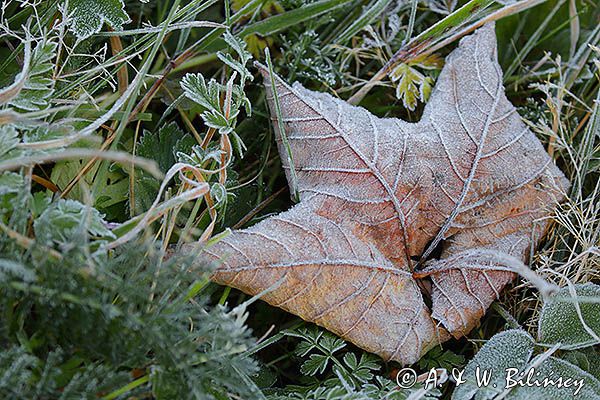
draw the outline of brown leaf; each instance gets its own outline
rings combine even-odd
[[[246,230],[236,232],[204,252],[202,258],[223,261],[212,279],[254,295],[270,288],[262,299],[319,325],[369,351],[404,364],[414,363],[429,349],[452,335],[458,338],[471,330],[505,285],[515,276],[497,255],[507,254],[524,260],[548,225],[543,219],[567,187],[567,181],[504,95],[493,23],[463,39],[458,47],[448,58],[420,122],[412,124],[395,118],[377,118],[363,108],[355,107],[328,94],[309,91],[297,83],[291,87],[276,77],[276,89],[296,172],[300,203],[287,212],[271,217]],[[284,168],[291,182],[290,163],[274,118]],[[271,110],[275,110],[268,71],[261,66]],[[422,292],[431,297],[432,309],[426,306]],[[432,256],[441,245],[439,260]]]

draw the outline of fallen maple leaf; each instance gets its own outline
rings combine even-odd
[[[274,76],[281,113],[292,158],[291,164],[274,116],[280,152],[289,182],[296,184],[301,202],[290,210],[267,219],[246,230],[238,231],[203,252],[201,258],[223,262],[212,277],[215,282],[229,285],[253,295],[267,290],[262,299],[319,325],[369,351],[406,365],[415,362],[429,349],[451,336],[460,337],[473,328],[505,285],[515,277],[506,267],[506,254],[524,260],[548,226],[542,219],[556,202],[562,200],[567,181],[504,95],[501,70],[497,62],[494,24],[489,24],[465,39],[448,58],[420,122],[412,124],[395,118],[381,118],[329,95],[307,90],[297,83],[291,87]],[[271,111],[275,110],[274,95],[267,69],[259,67],[265,79]],[[431,309],[426,305],[423,293],[431,298]],[[440,249],[439,259],[431,258]],[[183,250],[194,251],[193,244]]]

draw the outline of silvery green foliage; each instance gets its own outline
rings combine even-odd
[[[563,288],[548,301],[543,306],[539,321],[538,332],[538,338],[540,342],[548,344],[560,343],[562,349],[577,349],[597,344],[600,333],[600,302],[587,302],[583,299],[576,303],[567,286]],[[600,286],[590,283],[575,285],[575,291],[578,297],[592,297],[597,300],[600,296]]]
[[[251,104],[244,91],[245,82],[254,78],[246,67],[247,62],[251,59],[251,55],[246,49],[246,43],[228,32],[223,35],[224,40],[237,55],[238,60],[234,59],[230,53],[217,52],[217,56],[220,60],[234,71],[227,84],[223,85],[212,79],[207,82],[202,74],[186,74],[182,80],[181,85],[184,91],[184,95],[205,109],[200,115],[207,126],[217,130],[222,135],[229,135],[233,146],[240,158],[245,150],[245,145],[235,131],[238,114],[243,107],[247,115],[251,115]],[[235,82],[239,75],[239,84]]]
[[[240,75],[241,83],[242,87],[246,80],[252,81],[253,77],[246,67],[247,62],[253,57],[246,49],[246,42],[233,35],[228,30],[223,36],[224,40],[239,57],[239,61],[234,59],[230,53],[217,52],[217,56],[222,62],[230,67]]]
[[[32,282],[35,278],[35,274],[29,269],[18,261],[0,258],[0,281],[5,282],[11,279],[16,278],[20,279],[25,282]]]
[[[589,373],[597,379],[600,380],[600,353],[593,347],[588,347],[583,349],[571,351],[566,351],[563,356],[563,359]]]
[[[46,399],[90,399],[95,398],[91,393],[101,393],[112,387],[126,384],[129,378],[126,371],[112,371],[105,366],[91,364],[80,369],[64,387],[59,386],[64,382],[65,373],[60,369],[61,364],[69,361],[64,351],[58,350],[51,352],[45,361],[27,351],[26,346],[14,346],[0,353],[0,371],[4,372],[0,385],[0,394],[2,398],[15,400]],[[56,397],[59,392],[61,397]]]
[[[0,160],[11,157],[11,153],[15,151],[15,148],[19,142],[18,131],[11,125],[0,125]]]
[[[567,361],[554,357],[550,357],[539,366],[535,368],[535,379],[541,381],[545,378],[557,380],[559,378],[577,380],[584,380],[581,389],[575,396],[576,387],[560,387],[556,386],[538,387],[518,386],[509,392],[508,399],[521,400],[565,400],[578,399],[591,400],[600,398],[600,381],[587,372]],[[534,364],[540,359],[541,355],[531,360],[530,364]]]
[[[0,176],[0,197],[10,193],[15,193],[22,189],[23,185],[23,177],[18,174],[13,172],[5,171]]]
[[[474,398],[481,400],[493,399],[503,391],[505,372],[506,368],[515,368],[524,369],[534,350],[534,342],[532,337],[524,331],[519,329],[514,329],[497,334],[490,339],[467,365],[464,371],[463,379],[468,381],[458,386],[452,396],[452,400],[468,400]],[[478,366],[481,371],[490,370],[492,378],[489,385],[484,387],[477,387],[476,372]]]
[[[53,94],[55,81],[52,78],[52,71],[54,67],[53,61],[56,55],[57,44],[52,40],[44,36],[35,47],[23,87],[17,96],[11,100],[8,104],[20,110],[29,111],[36,111],[47,107],[49,98]]]
[[[346,342],[329,332],[321,330],[315,326],[284,331],[283,335],[301,339],[293,353],[304,360],[299,370],[306,376],[306,386],[291,385],[283,389],[275,389],[268,396],[268,400],[290,400],[294,399],[313,400],[379,400],[383,399],[392,400],[420,399],[425,400],[438,399],[442,393],[436,388],[429,388],[425,391],[422,384],[417,384],[412,388],[400,389],[396,382],[376,374],[381,368],[381,361],[377,356],[364,352],[359,357],[353,352],[348,350]]]
[[[106,226],[102,215],[95,209],[73,200],[67,200],[61,199],[45,210],[41,215],[34,223],[34,229],[37,240],[48,245],[57,244],[62,245],[74,240],[78,236],[89,233],[92,236],[100,238],[115,238],[115,236]]]
[[[0,174],[0,222],[6,223],[8,220],[15,207],[15,202],[24,187],[24,180],[22,176],[16,173],[6,171],[1,173]]]
[[[558,385],[549,385],[545,386],[512,384],[520,378],[518,373],[510,372],[512,388],[507,388],[508,368],[515,368],[525,375],[522,382],[526,382],[526,375],[532,367],[530,382],[543,382],[545,378],[555,381],[559,378],[577,380],[582,380],[583,383],[577,394],[580,399],[595,399],[600,398],[600,383],[594,376],[565,360],[554,357],[545,358],[543,353],[532,358],[535,343],[532,337],[526,332],[520,329],[513,329],[495,335],[488,341],[466,366],[463,377],[467,382],[457,386],[452,396],[452,400],[490,400],[502,395],[505,399],[518,400],[544,400],[548,399],[559,400],[573,398],[578,386],[562,387]],[[475,372],[478,366],[482,377],[485,371],[489,371],[491,379],[488,385],[478,385]]]
[[[171,122],[160,127],[157,132],[144,131],[143,135],[137,148],[137,155],[156,161],[161,171],[166,172],[177,162],[177,154],[189,151],[195,142],[192,137],[181,130],[175,122]],[[151,206],[158,192],[161,182],[143,171],[136,171],[134,204],[129,205],[137,212],[147,211]]]
[[[192,137],[181,130],[175,121],[160,127],[157,132],[144,131],[144,132],[137,149],[137,154],[143,157],[152,159],[156,161],[161,171],[166,172],[176,161],[176,153],[188,150],[195,142]]]
[[[207,126],[218,130],[220,134],[229,134],[234,131],[237,117],[241,107],[245,107],[246,113],[251,114],[251,105],[245,94],[243,89],[247,80],[252,80],[252,76],[246,67],[246,63],[251,59],[251,55],[246,50],[246,43],[227,32],[224,35],[225,41],[238,56],[239,61],[234,59],[231,55],[218,52],[219,59],[239,75],[240,84],[234,83],[234,75],[227,85],[223,85],[212,79],[207,82],[201,74],[186,74],[181,83],[185,96],[198,104],[206,110],[200,115]],[[221,96],[231,96],[230,107],[226,108],[225,104],[221,100]],[[240,141],[236,137],[235,143]]]
[[[122,29],[123,25],[131,21],[124,9],[124,5],[123,0],[70,0],[68,9],[71,23],[71,31],[80,39],[85,39],[100,31],[104,22],[113,28],[118,30]]]

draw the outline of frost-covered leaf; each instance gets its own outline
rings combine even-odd
[[[565,352],[562,358],[567,361],[574,365],[575,365],[594,376],[595,378],[600,380],[600,354],[594,347],[588,347],[583,349]]]
[[[516,386],[506,398],[510,400],[550,400],[595,399],[600,399],[600,382],[590,374],[576,366],[564,360],[554,357],[550,357],[538,367],[534,367],[533,371],[535,371],[533,377],[530,381],[536,380],[539,382],[549,381],[558,382],[559,379],[566,383],[568,379],[572,380],[565,387],[555,383],[547,386]],[[535,365],[536,361],[542,356],[540,355],[531,360],[530,364]]]
[[[152,159],[156,161],[160,169],[164,172],[168,171],[176,161],[176,153],[187,150],[189,144],[194,142],[192,138],[181,130],[175,122],[163,126],[155,133],[145,131],[137,148],[137,154],[142,157]]]
[[[196,142],[192,137],[181,130],[175,122],[159,127],[158,132],[151,132],[145,131],[137,148],[137,155],[146,158],[151,159],[156,161],[160,169],[164,172],[168,171],[173,165],[181,159],[193,165],[197,165],[187,153],[191,153]],[[158,192],[161,182],[153,177],[140,170],[136,170],[136,175],[133,199],[134,203],[134,209],[136,213],[148,210],[151,206]]]
[[[12,150],[16,147],[19,142],[19,138],[18,131],[11,125],[0,125],[0,159],[2,159]]]
[[[9,217],[17,205],[16,205],[14,200],[24,188],[24,182],[23,177],[19,174],[11,172],[4,172],[0,174],[0,221],[3,221],[5,215]]]
[[[0,176],[0,196],[3,196],[7,194],[19,192],[22,188],[24,183],[22,176],[16,173],[10,172],[3,172]]]
[[[196,74],[186,74],[181,81],[181,86],[183,89],[186,96],[187,97],[208,110],[220,110],[220,94],[223,86],[212,79],[207,84],[202,74],[198,73]]]
[[[359,360],[354,353],[346,353],[343,358],[343,361],[349,372],[348,380],[353,378],[363,383],[370,381],[374,376],[372,372],[380,369],[381,367],[376,358],[368,353],[363,353]]]
[[[73,200],[67,200],[61,199],[46,209],[39,218],[34,221],[34,228],[36,239],[42,243],[50,245],[55,243],[61,245],[66,244],[82,234],[86,233],[99,238],[115,238],[115,236],[106,226],[102,215],[95,209]]]
[[[32,58],[23,87],[19,94],[8,103],[21,110],[30,111],[34,111],[48,107],[48,101],[54,90],[54,86],[55,82],[52,78],[52,71],[54,67],[53,61],[56,55],[57,44],[53,41],[45,38],[38,43],[33,51]]]
[[[185,96],[197,103],[201,106],[206,109],[201,116],[207,126],[217,129],[220,134],[228,134],[232,132],[235,127],[237,117],[241,107],[245,107],[248,114],[250,113],[250,104],[241,86],[236,84],[232,86],[230,107],[225,111],[221,103],[221,94],[227,91],[226,86],[220,84],[213,79],[207,82],[201,74],[186,74],[182,80],[181,85],[184,91]]]
[[[567,400],[575,398],[590,399],[600,398],[600,382],[592,375],[567,361],[553,357],[542,359],[543,354],[531,358],[534,348],[534,342],[530,335],[521,330],[515,329],[497,334],[488,341],[467,365],[462,377],[466,382],[458,385],[452,395],[452,400],[479,400],[494,399],[507,391],[506,397],[501,397],[512,400]],[[487,374],[489,381],[483,380]]]
[[[346,344],[343,340],[326,331],[319,341],[319,345],[320,344],[327,354],[332,355],[346,346]]]
[[[326,369],[330,358],[328,356],[321,354],[312,354],[307,361],[304,362],[301,367],[301,372],[305,375],[313,376],[319,373],[323,373]]]
[[[11,260],[0,258],[0,282],[8,281],[8,280],[17,278],[22,281],[31,282],[35,280],[35,273],[24,265],[18,262]]]
[[[122,29],[123,25],[129,23],[130,19],[124,9],[124,5],[123,0],[69,0],[69,12],[71,25],[71,29],[79,39],[84,39],[100,31],[104,22],[105,22],[111,27],[118,30]]]
[[[514,329],[497,334],[486,343],[466,366],[462,378],[467,381],[457,386],[452,395],[452,400],[469,400],[475,398],[479,400],[493,399],[504,391],[505,385],[506,368],[516,368],[523,372],[534,350],[534,342],[532,337],[523,330]],[[491,378],[486,385],[480,383],[485,374]]]
[[[600,296],[600,286],[592,283],[575,285],[576,298],[571,295],[568,287],[563,288],[544,304],[542,310],[539,321],[538,338],[540,342],[552,345],[561,342],[561,349],[576,349],[594,345],[600,342],[600,304],[598,300]],[[594,298],[595,302],[585,301],[586,297]],[[583,297],[579,302],[575,299],[580,296]]]
[[[247,62],[253,57],[246,49],[246,43],[241,39],[233,35],[228,30],[223,36],[225,41],[237,55],[239,59],[239,61],[233,58],[230,54],[226,54],[221,52],[217,52],[218,58],[224,63],[230,67],[239,74],[242,82],[249,80],[253,80],[253,77],[246,67]]]
[[[501,71],[497,61],[494,25],[487,25],[465,39],[448,58],[419,123],[410,123],[394,118],[378,118],[362,108],[353,106],[330,95],[307,90],[299,84],[290,86],[261,67],[284,169],[293,193],[299,193],[300,203],[288,211],[266,219],[251,228],[234,233],[205,251],[199,262],[222,260],[212,279],[254,295],[266,291],[261,299],[324,327],[364,349],[404,364],[414,363],[431,348],[452,336],[459,337],[472,330],[505,285],[514,278],[505,254],[524,261],[548,225],[542,222],[555,202],[561,200],[568,183],[533,133],[528,129],[504,94]],[[421,288],[431,284],[432,309],[426,305]],[[274,98],[279,101],[282,121],[278,121]],[[429,259],[440,246],[440,259]],[[194,246],[183,247],[183,252],[196,250]]]
[[[444,350],[440,345],[432,349],[421,358],[418,364],[421,369],[425,371],[431,370],[433,368],[443,368],[451,372],[453,368],[464,366],[465,361],[465,357],[454,353],[450,350]]]

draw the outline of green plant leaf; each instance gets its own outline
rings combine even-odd
[[[444,350],[440,345],[432,349],[427,353],[424,356],[419,362],[419,367],[424,370],[429,370],[432,368],[444,368],[449,371],[450,371],[454,368],[463,366],[465,362],[464,356],[456,354],[449,350]]]
[[[16,147],[19,142],[18,131],[11,125],[2,125],[0,128],[0,159],[2,159],[12,150]]]
[[[263,36],[267,36],[271,34],[311,19],[330,11],[341,7],[353,0],[323,0],[308,4],[303,6],[281,14],[276,15],[247,26],[239,33],[239,37],[245,38],[247,35],[256,34]]]
[[[561,377],[564,382],[568,379],[578,382],[568,387],[559,387],[559,385],[539,386],[517,386],[512,390],[507,398],[513,400],[546,400],[550,399],[555,400],[588,399],[596,399],[600,398],[600,382],[594,377],[580,368],[564,360],[553,357],[550,357],[538,367],[534,369],[535,373],[534,376],[536,380],[542,382],[545,378],[555,381]],[[534,358],[531,362],[532,366],[543,356],[541,355]]]
[[[137,154],[142,157],[152,159],[156,161],[161,171],[166,172],[176,161],[176,151],[188,150],[186,145],[193,142],[192,137],[181,130],[175,122],[172,122],[159,128],[157,133],[146,131],[140,140],[137,150]]]
[[[573,398],[592,399],[600,398],[600,382],[589,373],[565,360],[541,354],[531,359],[534,348],[533,338],[523,330],[513,329],[495,335],[488,341],[467,365],[463,377],[467,381],[457,386],[452,396],[452,400],[490,400],[502,395],[511,400],[568,400]],[[489,374],[490,380],[486,383],[481,380],[485,373]],[[544,382],[552,382],[544,386]]]
[[[18,174],[11,172],[5,172],[0,175],[0,196],[12,193],[17,193],[21,190],[24,183],[22,176]]]
[[[332,355],[346,346],[346,344],[343,340],[329,332],[325,332],[322,337],[319,341],[319,343],[329,355]]]
[[[12,279],[17,278],[22,281],[29,282],[33,282],[36,277],[34,272],[21,263],[17,262],[13,260],[4,259],[0,258],[0,282],[4,282]]]
[[[54,67],[53,61],[56,55],[57,44],[53,41],[45,38],[37,44],[33,52],[31,63],[22,89],[16,97],[10,100],[9,104],[19,109],[27,111],[34,111],[48,107],[48,102],[54,91],[54,86],[55,82],[52,76],[52,71]]]
[[[109,207],[127,200],[129,181],[124,173],[118,168],[110,168],[103,182],[97,183],[102,189],[98,191],[99,195],[94,200],[94,206],[104,211]],[[53,169],[50,179],[54,183],[61,189],[65,189],[69,184],[80,172],[86,164],[86,161],[74,160],[58,162]],[[84,192],[81,185],[76,184],[66,198],[84,202]],[[95,179],[99,164],[97,162],[82,178],[84,183],[91,187]]]
[[[123,25],[131,21],[124,9],[124,4],[123,0],[71,0],[69,3],[69,12],[71,20],[71,29],[76,36],[80,39],[85,39],[100,31],[104,22],[105,22],[114,29],[121,30]]]
[[[563,359],[577,366],[583,370],[593,375],[595,378],[600,380],[600,355],[597,350],[592,347],[588,347],[580,350],[569,351],[564,354]]]
[[[523,371],[534,350],[534,340],[526,331],[515,329],[496,334],[486,343],[466,366],[463,377],[467,382],[458,385],[452,395],[452,400],[469,400],[473,398],[480,400],[493,399],[504,391],[504,379],[507,368],[517,368]],[[478,368],[481,375],[485,371],[490,371],[491,378],[488,385],[478,385],[477,374]]]
[[[312,376],[318,373],[323,373],[326,369],[330,358],[326,355],[318,354],[312,354],[307,361],[304,362],[301,367],[301,372],[306,375]]]
[[[303,357],[307,355],[310,351],[317,347],[319,341],[323,334],[323,331],[320,330],[313,326],[309,327],[311,328],[305,329],[301,329],[286,331],[285,334],[289,336],[297,337],[303,339],[298,345],[295,350],[295,352],[298,356]]]
[[[576,298],[572,297],[568,288],[563,288],[548,301],[543,306],[539,321],[538,332],[538,341],[550,345],[560,343],[560,349],[578,349],[599,343],[598,338],[600,334],[600,302],[587,302],[583,299],[577,300],[581,297],[591,297],[596,299],[600,298],[600,286],[590,283],[575,285]],[[581,313],[578,313],[578,307]]]
[[[23,177],[19,174],[11,172],[4,172],[0,174],[0,221],[4,221],[4,216],[9,214],[15,210],[15,199],[23,189],[24,185]]]
[[[381,368],[380,364],[377,362],[378,358],[371,354],[367,353],[362,353],[359,361],[354,353],[346,353],[343,358],[344,364],[348,367],[350,374],[349,379],[353,378],[362,383],[365,383],[371,380],[374,376],[371,371],[375,371]]]
[[[95,209],[73,200],[68,200],[60,199],[44,211],[40,217],[34,223],[34,229],[37,240],[44,244],[51,245],[55,243],[61,245],[67,244],[83,233],[88,233],[93,236],[101,238],[115,238],[116,236],[107,228],[102,215]]]
[[[202,74],[198,73],[199,74],[186,74],[181,81],[181,86],[184,91],[185,96],[208,110],[220,110],[220,97],[221,85],[217,83],[213,78],[207,84]]]

